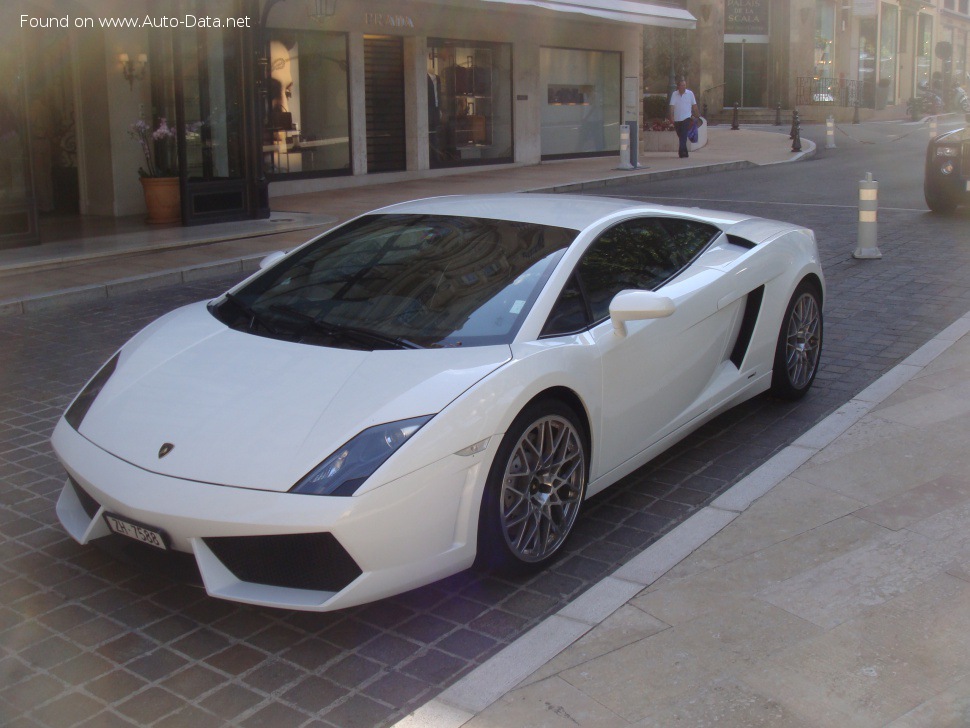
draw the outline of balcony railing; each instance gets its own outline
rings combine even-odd
[[[870,81],[863,81],[826,78],[798,77],[797,82],[797,104],[842,107],[852,107],[875,108],[875,84]]]

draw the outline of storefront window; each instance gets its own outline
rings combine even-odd
[[[193,179],[204,180],[238,178],[243,176],[242,149],[242,120],[239,76],[241,65],[238,36],[218,29],[203,29],[194,37],[183,38],[181,49],[183,54],[182,67],[183,71],[182,86],[184,100],[186,177]]]
[[[349,135],[347,42],[345,34],[325,32],[286,31],[275,29],[270,32],[269,118],[265,122],[264,152],[266,169],[272,174],[319,173],[349,173],[351,161]]]
[[[861,18],[859,22],[859,66],[858,73],[862,96],[862,105],[873,109],[875,105],[876,71],[876,18]]]
[[[956,85],[966,87],[968,79],[966,71],[968,33],[964,31],[965,32],[953,34],[955,39],[953,50],[953,84]]]
[[[429,150],[431,168],[512,160],[511,85],[511,49],[510,45],[436,39],[429,39],[427,70]]]
[[[541,153],[544,158],[592,155],[618,151],[621,102],[621,59],[619,53],[548,48],[541,48],[540,52],[541,134]]]
[[[924,82],[929,83],[931,78],[932,58],[933,24],[931,15],[920,14],[918,21],[917,64],[917,84]]]
[[[898,7],[882,3],[882,17],[880,33],[879,80],[879,87],[877,91],[877,104],[892,103],[895,97],[895,82],[897,58],[898,20]],[[884,102],[881,97],[881,92],[886,94]]]
[[[815,64],[813,77],[817,80],[834,78],[833,53],[835,33],[835,6],[827,1],[819,0],[816,4]]]
[[[32,205],[30,192],[29,159],[22,59],[19,42],[0,46],[0,68],[4,73],[5,83],[0,89],[0,250],[8,246],[27,242],[36,237],[36,212]]]

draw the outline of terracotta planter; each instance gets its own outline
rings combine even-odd
[[[178,177],[142,177],[141,181],[148,213],[147,222],[151,224],[166,224],[181,223],[180,192]]]

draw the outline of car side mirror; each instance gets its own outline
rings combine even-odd
[[[259,264],[259,269],[263,270],[271,266],[284,257],[286,253],[282,251],[276,251],[269,254],[262,259]]]
[[[626,290],[617,294],[610,303],[609,311],[615,334],[624,338],[627,334],[626,322],[635,321],[669,317],[675,310],[675,305],[670,298],[651,291],[637,290]]]

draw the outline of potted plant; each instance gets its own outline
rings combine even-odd
[[[140,144],[144,155],[145,163],[138,171],[148,212],[147,222],[151,224],[169,224],[181,222],[181,215],[179,177],[158,163],[155,153],[155,142],[164,142],[177,136],[175,130],[167,124],[166,118],[160,118],[158,126],[154,129],[142,119],[137,120],[128,127],[128,135]]]

